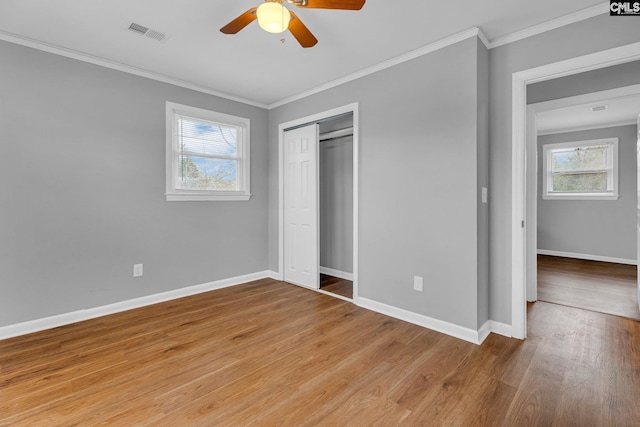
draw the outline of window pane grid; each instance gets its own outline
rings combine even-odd
[[[564,193],[569,197],[574,196],[587,197],[591,195],[595,197],[607,197],[612,196],[617,198],[617,138],[586,141],[581,141],[544,145],[544,184],[543,197],[547,195],[561,198]]]

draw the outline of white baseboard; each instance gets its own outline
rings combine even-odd
[[[346,280],[353,281],[353,274],[351,273],[346,272],[326,267],[319,266],[319,273],[324,274],[339,278]]]
[[[488,335],[490,331],[487,323],[478,331],[429,317],[372,300],[361,297],[358,300],[358,305],[364,308],[402,320],[439,332],[476,344],[481,344]]]
[[[1,340],[66,325],[103,316],[150,305],[197,294],[265,278],[272,278],[273,271],[264,271],[187,287],[119,302],[102,306],[66,313],[6,326],[0,327],[0,340]]]
[[[0,327],[0,340],[6,339],[112,314],[206,292],[233,286],[260,279],[269,278],[276,280],[281,280],[279,273],[271,270],[264,271],[187,287],[97,307],[71,312],[16,324]],[[447,322],[432,318],[365,298],[360,297],[354,303],[358,306],[452,336],[476,344],[481,344],[491,332],[506,336],[511,338],[511,326],[497,322],[489,320],[477,331]]]
[[[488,320],[481,326],[477,332],[478,336],[478,340],[480,344],[488,337],[491,332],[491,328],[490,321]]]
[[[488,320],[487,322],[491,332],[500,335],[511,338],[512,336],[512,326],[507,324],[491,320]]]
[[[603,256],[577,253],[565,252],[549,250],[542,249],[538,249],[536,254],[561,257],[581,259],[587,260],[608,262],[615,263],[631,265],[638,265],[637,260],[626,259]]]
[[[282,279],[282,277],[279,272],[278,272],[271,270],[267,270],[266,273],[268,278],[272,278],[270,279],[281,281]]]

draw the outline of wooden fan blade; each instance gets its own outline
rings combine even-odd
[[[354,10],[360,10],[364,5],[366,0],[307,0],[301,4],[295,4],[299,7],[310,8],[333,9]]]
[[[236,18],[220,29],[221,32],[227,34],[235,34],[241,30],[256,19],[257,19],[256,11],[258,7],[255,7],[248,10]]]
[[[313,47],[318,41],[316,38],[302,22],[295,13],[290,11],[291,17],[288,28],[289,30],[303,48]]]

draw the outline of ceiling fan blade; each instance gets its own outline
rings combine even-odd
[[[316,38],[302,22],[297,16],[294,12],[290,12],[291,16],[291,19],[289,23],[288,29],[300,44],[304,48],[313,47],[318,41]]]
[[[366,0],[308,0],[300,2],[294,0],[294,4],[299,7],[310,8],[332,9],[355,10],[360,10],[364,5]]]
[[[258,7],[255,7],[248,10],[236,18],[220,29],[221,32],[227,34],[235,34],[241,30],[256,19],[257,19],[256,11]]]

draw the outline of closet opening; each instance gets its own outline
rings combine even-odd
[[[283,281],[308,288],[341,299],[357,303],[359,294],[358,255],[358,140],[358,104],[354,103],[284,123],[279,124],[279,259],[279,278]]]
[[[330,119],[319,124],[319,259],[320,289],[353,300],[353,216],[353,115]]]

